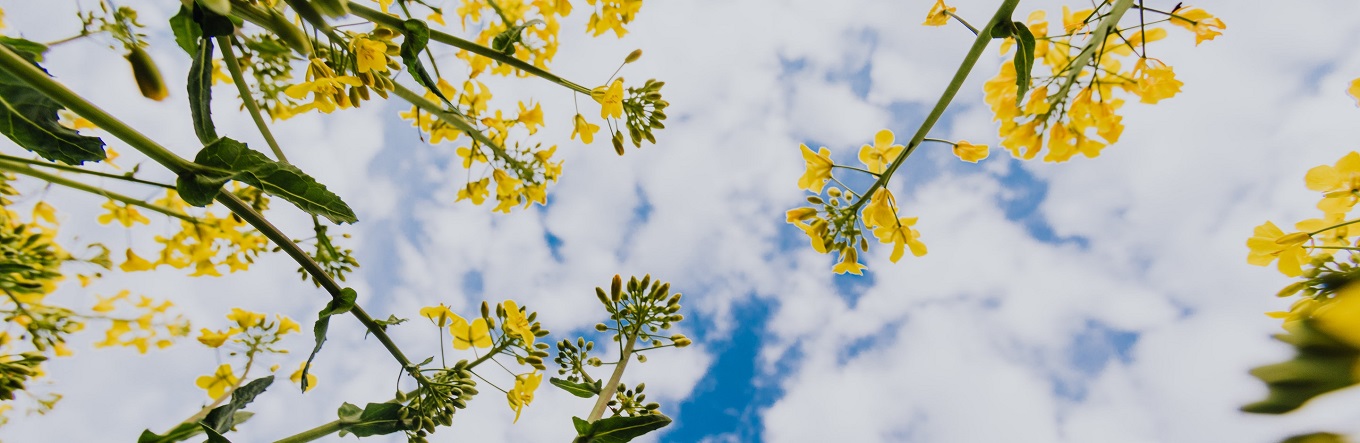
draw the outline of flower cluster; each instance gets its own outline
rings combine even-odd
[[[198,377],[195,384],[217,403],[223,400],[246,379],[262,354],[287,354],[287,350],[280,347],[285,335],[302,331],[300,325],[289,317],[279,314],[274,315],[272,320],[265,314],[234,307],[225,317],[230,323],[226,328],[215,330],[201,327],[197,339],[200,343],[211,348],[229,350],[231,356],[240,356],[246,359],[239,376],[230,363],[220,364],[211,374]],[[300,365],[290,377],[295,384],[300,383],[304,368]],[[308,373],[308,391],[316,386],[315,375]],[[270,368],[271,372],[278,370],[278,364]]]
[[[466,0],[455,9],[464,30],[471,26],[477,30],[476,42],[530,63],[537,67],[546,69],[558,51],[558,36],[562,19],[571,13],[573,7],[568,0]],[[489,69],[492,74],[504,76],[514,74],[522,77],[528,75],[509,65],[498,63],[491,59],[465,50],[459,50],[457,57],[466,61],[471,67],[470,77],[474,78]]]
[[[1121,25],[1122,10],[1115,10],[1111,2],[1104,2],[1098,8],[1073,11],[1063,7],[1061,29],[1050,35],[1050,24],[1044,11],[1034,11],[1022,25],[1033,38],[1032,63],[1015,62],[1003,64],[999,73],[984,85],[985,98],[1000,126],[1001,144],[1016,158],[1033,159],[1047,148],[1043,161],[1064,162],[1078,154],[1095,158],[1103,148],[1118,142],[1124,128],[1119,110],[1126,102],[1119,92],[1138,98],[1143,103],[1153,104],[1177,94],[1182,84],[1175,76],[1172,68],[1159,60],[1148,56],[1146,44],[1165,38],[1168,33],[1163,22],[1187,29],[1195,35],[1197,43],[1215,38],[1226,27],[1222,21],[1195,7],[1179,7],[1169,12],[1143,10],[1166,17],[1160,20]],[[1002,46],[1003,53],[1016,48],[1013,58],[1027,57],[1023,46],[1015,44],[1016,38],[1011,37]],[[1033,73],[1018,73],[1015,67],[1032,65]]]
[[[179,314],[173,314],[168,310],[175,305],[167,300],[158,301],[144,295],[138,297],[134,302],[130,291],[123,290],[109,297],[96,296],[98,302],[90,309],[96,313],[107,315],[112,325],[105,332],[104,340],[94,343],[95,348],[116,346],[136,348],[139,353],[146,353],[153,344],[157,348],[164,348],[172,345],[175,338],[187,336],[190,330],[190,322]],[[126,306],[139,313],[135,316],[121,317],[117,315],[128,310],[119,311],[119,304]]]
[[[455,350],[490,349],[485,356],[478,358],[476,364],[501,354],[514,358],[518,364],[531,366],[531,371],[515,375],[513,387],[506,392],[508,404],[515,413],[516,422],[524,408],[533,401],[535,392],[542,379],[541,371],[545,369],[543,358],[547,357],[548,344],[536,342],[536,338],[549,335],[536,320],[537,314],[522,307],[512,300],[505,300],[493,309],[484,302],[479,316],[470,321],[452,311],[443,304],[422,308],[418,313],[442,329],[446,328],[452,339],[452,346]],[[476,366],[464,360],[455,365],[457,369],[471,371]]]
[[[850,273],[860,275],[866,267],[858,262],[858,253],[868,251],[868,242],[863,233],[870,231],[879,242],[893,245],[890,261],[897,262],[908,248],[916,256],[926,255],[926,245],[919,240],[920,233],[912,228],[917,221],[917,217],[900,217],[896,198],[886,186],[891,176],[890,166],[904,153],[905,147],[894,143],[895,135],[885,128],[875,135],[874,144],[861,146],[858,157],[864,168],[837,165],[831,158],[831,151],[823,146],[816,153],[805,145],[800,146],[807,167],[797,183],[799,187],[814,194],[806,199],[811,206],[792,209],[787,212],[787,222],[799,227],[809,238],[813,249],[822,254],[839,253],[839,263],[832,268],[837,274]],[[832,172],[837,167],[872,176],[878,180],[866,193],[856,192],[836,178]],[[976,158],[977,147],[965,142],[956,143],[956,153],[963,146],[961,158]],[[845,189],[834,186],[827,187],[828,181],[835,181]],[[982,158],[986,155],[986,146],[981,146]]]

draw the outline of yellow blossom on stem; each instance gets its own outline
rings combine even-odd
[[[1352,151],[1341,158],[1333,166],[1323,165],[1312,168],[1305,174],[1305,183],[1308,189],[1324,193],[1324,199],[1316,206],[1326,214],[1345,213],[1350,211],[1357,201],[1357,195],[1360,191],[1360,153]]]
[[[874,235],[883,243],[893,243],[894,247],[890,257],[891,262],[895,263],[904,255],[904,249],[909,248],[914,256],[920,257],[927,253],[926,245],[919,240],[920,232],[910,228],[917,222],[917,217],[901,217],[894,224],[881,226],[874,230]]]
[[[897,219],[893,201],[894,199],[892,193],[885,188],[879,188],[870,198],[870,202],[864,207],[863,211],[862,220],[866,227],[871,228],[888,224],[894,223]]]
[[[489,327],[484,318],[479,317],[470,322],[460,316],[455,314],[449,327],[449,331],[453,337],[453,347],[458,350],[465,350],[473,347],[478,348],[488,348],[492,346],[492,341],[489,331]]]
[[[1351,97],[1357,101],[1357,106],[1360,106],[1360,78],[1356,78],[1351,81],[1347,92]]]
[[[122,290],[116,294],[107,298],[96,295],[97,303],[91,308],[94,312],[105,313],[115,311],[115,302],[126,299],[130,296],[130,291],[126,290]]]
[[[532,108],[527,107],[521,101],[518,105],[520,111],[516,121],[525,126],[531,135],[537,132],[538,128],[544,124],[543,119],[543,113],[541,109],[541,104],[535,103]]]
[[[1296,277],[1302,274],[1302,264],[1308,262],[1308,254],[1302,245],[1310,239],[1306,232],[1298,232],[1287,235],[1271,222],[1268,221],[1262,225],[1256,227],[1253,236],[1246,241],[1250,250],[1247,260],[1249,264],[1260,266],[1267,266],[1278,258],[1278,268],[1285,276]]]
[[[803,189],[813,192],[820,192],[827,182],[831,177],[831,171],[834,163],[830,158],[830,151],[824,147],[820,148],[818,152],[814,152],[804,144],[799,145],[806,163],[806,169],[803,175],[799,178],[798,186]]]
[[[592,144],[595,133],[601,128],[599,126],[589,123],[581,114],[577,114],[574,119],[574,127],[570,138],[575,139],[579,133],[582,143],[588,144]]]
[[[293,332],[301,332],[300,325],[292,319],[286,316],[276,314],[276,318],[278,325],[277,335],[281,336]]]
[[[987,158],[989,154],[989,147],[986,145],[973,145],[965,140],[961,140],[953,146],[953,153],[962,160],[967,162],[976,163],[981,160]]]
[[[134,207],[123,204],[111,199],[101,206],[110,211],[97,217],[97,221],[102,224],[109,224],[115,220],[126,227],[130,227],[135,223],[149,224],[150,220],[146,217],[140,214]]]
[[[155,268],[155,264],[135,254],[133,250],[130,248],[126,250],[126,259],[120,266],[120,270],[127,272],[149,271]]]
[[[473,204],[480,205],[484,202],[489,193],[488,188],[490,179],[484,178],[480,180],[470,182],[462,189],[457,192],[457,197],[455,201],[461,201],[465,199],[471,199]]]
[[[428,319],[438,327],[443,327],[449,324],[450,320],[457,317],[447,306],[441,303],[439,306],[431,306],[422,308],[418,311],[420,315]]]
[[[530,347],[534,344],[535,336],[527,319],[513,300],[506,300],[501,304],[506,313],[506,321],[503,327],[506,333],[510,335],[517,335],[523,341],[526,348]]]
[[[218,399],[222,397],[230,390],[239,383],[239,380],[234,374],[230,364],[222,364],[216,370],[214,374],[210,375],[201,376],[196,379],[196,385],[206,391],[210,398]]]
[[[214,348],[220,347],[227,340],[232,336],[242,331],[234,327],[224,331],[213,331],[203,327],[197,340],[207,346]]]
[[[345,91],[345,86],[357,87],[362,85],[362,81],[356,77],[350,76],[336,76],[334,72],[326,63],[324,59],[314,57],[309,65],[306,76],[306,81],[290,86],[284,90],[285,94],[294,99],[302,99],[311,93],[313,97],[313,101],[298,107],[293,110],[296,114],[316,109],[323,113],[330,113],[338,108],[343,109],[352,106],[348,95]]]
[[[841,262],[833,267],[833,272],[840,274],[848,273],[858,275],[862,275],[862,271],[867,267],[857,262],[857,253],[854,247],[846,247],[841,252]]]
[[[1197,45],[1204,41],[1213,39],[1217,36],[1222,34],[1221,30],[1227,29],[1222,20],[1214,17],[1204,10],[1197,7],[1184,7],[1173,10],[1170,20],[1171,24],[1181,27],[1195,34]]]
[[[615,79],[610,85],[598,87],[592,90],[591,95],[594,100],[601,104],[601,118],[619,118],[623,116],[623,98],[624,92],[623,83],[624,79],[620,77]]]
[[[301,384],[303,377],[303,372],[306,362],[304,361],[299,367],[299,368],[290,375],[290,380],[295,384]],[[317,379],[313,371],[309,371],[306,375],[306,388],[304,392],[309,391],[315,387],[317,383]]]
[[[358,73],[373,72],[388,72],[387,44],[381,41],[370,39],[363,36],[355,36],[351,41],[351,48],[355,55],[355,59]]]
[[[514,387],[507,393],[508,402],[510,407],[516,414],[514,422],[518,420],[524,407],[528,405],[533,401],[535,391],[541,382],[543,375],[535,371],[530,373],[517,375],[515,381]]]
[[[240,308],[233,308],[231,312],[226,316],[228,320],[237,322],[241,329],[246,329],[259,324],[264,320],[265,316],[264,314],[244,310]]]
[[[1173,97],[1179,92],[1183,82],[1176,79],[1172,68],[1157,60],[1143,57],[1138,59],[1133,70],[1134,76],[1137,81],[1132,92],[1140,97],[1142,103],[1154,104],[1163,99]]]
[[[931,8],[923,25],[928,26],[943,26],[947,24],[950,15],[956,11],[956,8],[947,6],[942,0],[936,0],[935,4]]]
[[[892,163],[905,148],[901,145],[893,144],[895,136],[892,131],[885,129],[876,133],[873,145],[863,145],[859,153],[859,158],[866,166],[870,172],[876,173],[882,173],[888,165]]]

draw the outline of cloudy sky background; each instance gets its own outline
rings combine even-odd
[[[1337,392],[1285,417],[1242,415],[1237,408],[1266,394],[1246,369],[1287,358],[1291,351],[1269,338],[1279,324],[1261,313],[1288,307],[1271,295],[1287,281],[1273,270],[1246,265],[1244,239],[1265,219],[1282,225],[1313,216],[1317,196],[1303,188],[1303,173],[1355,149],[1360,111],[1343,89],[1360,71],[1360,4],[1335,0],[1305,8],[1288,3],[1225,2],[1202,5],[1229,24],[1225,36],[1198,46],[1178,27],[1151,54],[1176,67],[1182,94],[1155,106],[1127,105],[1123,140],[1098,157],[1061,164],[1016,161],[1000,150],[979,165],[960,163],[941,145],[924,145],[892,183],[906,215],[915,216],[931,254],[890,264],[881,246],[862,259],[871,269],[865,277],[834,277],[829,258],[811,251],[801,231],[783,222],[783,211],[801,204],[799,143],[827,147],[844,163],[882,127],[907,139],[950,78],[973,36],[961,26],[919,27],[931,2],[694,0],[647,2],[627,38],[590,38],[581,31],[589,14],[583,1],[566,23],[554,71],[581,84],[601,84],[630,50],[643,47],[646,55],[621,73],[632,84],[648,78],[665,79],[670,118],[657,143],[618,158],[604,139],[589,147],[568,139],[574,98],[560,87],[535,79],[490,82],[503,109],[530,98],[542,102],[549,122],[537,139],[556,144],[566,167],[546,206],[504,215],[452,200],[465,175],[449,143],[431,147],[395,115],[402,105],[377,103],[323,118],[310,114],[274,127],[290,158],[353,205],[362,222],[344,230],[364,267],[349,279],[369,313],[413,317],[421,306],[445,303],[469,315],[482,300],[514,299],[535,309],[556,338],[586,334],[603,317],[591,292],[614,276],[650,273],[684,294],[687,318],[680,327],[697,345],[650,354],[648,363],[630,367],[625,382],[646,381],[649,393],[676,422],[653,441],[937,441],[1272,442],[1295,433],[1318,430],[1360,433],[1360,393]],[[79,356],[51,362],[51,379],[66,398],[48,417],[15,416],[0,434],[5,441],[131,441],[143,429],[166,430],[208,401],[192,381],[229,357],[191,341],[140,357],[131,349],[86,349],[101,333],[79,335]],[[97,38],[57,47],[45,65],[59,80],[185,157],[197,151],[182,90],[189,60],[161,26],[176,3],[123,0],[154,28],[152,53],[171,85],[172,99],[160,104],[139,97],[123,59]],[[192,279],[172,271],[111,276],[84,290],[68,284],[53,300],[81,307],[122,288],[174,300],[197,327],[221,328],[230,307],[287,314],[308,325],[327,296],[299,279],[287,257],[271,255],[246,274]],[[272,440],[332,420],[339,404],[390,399],[399,368],[353,319],[341,318],[317,362],[319,387],[306,395],[281,382],[249,408],[258,413],[233,440]],[[567,441],[571,415],[585,416],[591,404],[545,385],[517,425],[501,394],[490,387],[434,441]],[[52,188],[44,195],[61,209],[66,232],[119,249],[129,244],[148,250],[152,236],[174,229],[162,219],[138,230],[93,226],[100,199]],[[996,128],[982,102],[981,85],[1003,61],[992,46],[932,136],[996,145]],[[11,34],[46,42],[76,33],[75,2],[0,1]],[[265,148],[227,87],[216,88],[219,132]],[[416,359],[439,353],[434,328],[418,318],[391,332]],[[308,235],[310,221],[279,201],[270,216],[295,237]],[[311,338],[297,334],[286,344],[297,353],[278,359],[282,379],[296,367]],[[956,1],[960,15],[985,23],[995,1]],[[1018,10],[1046,9],[1055,21],[1061,2],[1025,0]],[[169,175],[148,162],[143,173],[169,181]],[[510,376],[489,369],[483,373],[505,387]],[[581,113],[594,116],[598,106],[581,96]],[[459,69],[459,60],[441,56],[445,73]],[[137,162],[130,149],[121,149],[124,167]],[[0,152],[21,152],[4,140]],[[1169,10],[1174,1],[1147,2]]]

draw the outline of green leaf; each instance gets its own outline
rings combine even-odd
[[[578,417],[572,416],[573,425],[579,436],[588,436],[591,428],[591,423],[585,420]]]
[[[186,440],[203,432],[203,428],[197,423],[182,423],[164,435],[158,435],[149,430],[145,430],[138,438],[137,443],[171,443]]]
[[[1280,442],[1282,443],[1347,443],[1351,440],[1342,435],[1328,432],[1318,432],[1314,433],[1292,436]]]
[[[580,383],[554,377],[551,377],[550,383],[573,395],[583,398],[592,398],[598,393],[593,384],[581,382]]]
[[[177,188],[186,202],[196,206],[205,206],[210,203],[227,180],[236,180],[258,188],[269,194],[288,201],[309,214],[323,216],[335,223],[353,223],[358,220],[351,208],[332,192],[296,167],[289,164],[275,161],[237,141],[227,138],[220,138],[205,146],[196,156],[195,163],[220,171],[220,173],[187,173],[179,177]]]
[[[633,439],[671,424],[672,419],[661,414],[646,415],[629,417],[619,416],[601,419],[591,424],[590,435],[582,442],[599,443],[625,443]],[[579,436],[577,441],[581,441]]]
[[[179,12],[168,20],[176,42],[183,50],[192,57],[196,56],[198,49],[198,41],[202,35],[202,31],[198,24],[194,20],[192,11],[187,6],[181,6]]]
[[[388,326],[398,325],[407,321],[409,319],[399,318],[394,315],[389,315],[389,318],[385,320],[379,319],[374,319],[374,323],[378,325],[381,330],[386,331]],[[366,331],[365,332],[365,339],[372,331]]]
[[[999,22],[991,28],[990,35],[992,39],[1002,39],[1012,37],[1014,31],[1012,22],[1008,21]]]
[[[359,423],[363,410],[355,405],[345,402],[338,410],[337,412],[339,420],[342,424]]]
[[[235,426],[237,417],[236,413],[252,401],[269,387],[275,379],[273,375],[256,379],[234,390],[229,404],[216,407],[207,414],[201,423],[219,433],[226,433]]]
[[[1275,338],[1294,346],[1297,353],[1293,359],[1280,363],[1258,367],[1251,370],[1250,374],[1267,384],[1269,391],[1267,398],[1240,408],[1245,412],[1275,414],[1281,414],[1295,410],[1311,399],[1329,392],[1358,384],[1353,369],[1360,360],[1360,350],[1354,349],[1317,329],[1309,319],[1288,325],[1288,334],[1279,334]]]
[[[347,404],[341,408],[341,432],[348,432],[360,437],[389,434],[406,430],[399,416],[402,405],[398,403],[368,403],[364,409],[356,416],[357,406]]]
[[[307,375],[313,360],[321,349],[326,339],[330,316],[346,313],[353,309],[358,293],[351,288],[343,288],[338,299],[333,299],[318,313],[318,319],[314,325],[315,346],[304,365],[301,380],[301,388],[305,393],[308,387]]]
[[[1031,83],[1031,73],[1033,68],[1036,46],[1036,40],[1032,33],[1024,23],[1014,22],[1012,26],[1017,47],[1014,62],[1016,72],[1017,96],[1017,103],[1023,101]]]
[[[187,89],[194,130],[201,143],[207,145],[219,139],[211,118],[212,62],[214,55],[214,47],[212,39],[207,37],[203,37],[198,40],[197,48],[188,74]]]
[[[78,165],[88,161],[99,162],[106,158],[103,141],[99,138],[80,135],[74,130],[59,124],[57,114],[63,107],[40,92],[30,87],[26,83],[0,69],[0,131],[20,146],[48,160]],[[20,39],[3,38],[0,43],[12,50],[40,69],[39,61],[46,46]]]
[[[431,91],[449,106],[453,106],[449,99],[439,89],[436,82],[424,68],[419,58],[420,52],[424,50],[429,40],[429,28],[422,20],[410,19],[403,22],[404,38],[400,48],[400,55],[404,65],[417,82]]]
[[[208,438],[205,443],[232,443],[224,437],[219,433],[211,428],[207,424],[200,423],[201,426]]]
[[[494,37],[491,42],[491,48],[505,55],[512,55],[515,53],[514,44],[522,42],[523,30],[531,26],[545,23],[539,19],[535,19],[521,25],[510,28]]]
[[[231,13],[231,6],[229,0],[196,0],[197,4],[204,7],[202,8],[195,8],[202,10],[207,13],[221,17],[229,16]],[[213,33],[212,36],[223,35],[227,35]]]

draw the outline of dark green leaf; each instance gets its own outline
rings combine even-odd
[[[573,425],[579,436],[588,436],[591,428],[591,423],[585,420],[578,417],[573,416],[572,419],[573,421]]]
[[[400,55],[404,65],[416,81],[431,91],[448,105],[453,106],[450,101],[437,86],[437,83],[424,68],[419,58],[420,52],[424,50],[429,40],[429,28],[422,20],[410,19],[403,22],[404,38],[400,48]]]
[[[1016,44],[1016,54],[1014,58],[1014,66],[1016,71],[1017,97],[1017,104],[1023,101],[1031,83],[1031,73],[1033,68],[1036,46],[1035,38],[1029,29],[1024,23],[1014,22],[1012,26]]]
[[[341,416],[341,427],[342,431],[348,432],[360,437],[389,434],[406,430],[399,417],[402,405],[397,403],[368,403],[361,413],[352,421],[347,420],[345,416]],[[349,417],[353,417],[353,410],[349,410]],[[346,412],[342,406],[342,414]]]
[[[201,143],[208,145],[218,139],[211,117],[212,62],[214,55],[214,46],[211,38],[203,37],[198,40],[198,45],[188,74],[187,89],[194,129]]]
[[[1268,398],[1242,407],[1244,412],[1275,414],[1281,414],[1295,410],[1313,398],[1329,392],[1351,386],[1357,383],[1353,369],[1360,358],[1360,350],[1352,348],[1315,328],[1310,319],[1287,325],[1288,333],[1277,335],[1276,339],[1293,345],[1297,353],[1293,359],[1285,362],[1254,368],[1249,373],[1265,383],[1269,389]]]
[[[1002,39],[1012,37],[1014,31],[1012,22],[1008,21],[999,22],[991,28],[990,35],[992,39]]]
[[[202,421],[202,424],[219,433],[226,433],[235,426],[236,413],[252,401],[272,384],[275,378],[271,375],[266,377],[256,379],[234,390],[229,403],[215,408],[208,413]]]
[[[201,426],[208,438],[205,443],[232,443],[224,437],[219,433],[215,431],[206,424],[200,423]]]
[[[40,92],[30,87],[26,83],[0,69],[0,131],[20,146],[46,159],[76,165],[89,161],[99,162],[106,158],[103,141],[99,138],[80,135],[74,130],[59,124],[57,114],[63,107]],[[0,43],[26,59],[35,66],[42,70],[38,63],[46,46],[20,39],[4,38]]]
[[[378,325],[382,331],[386,331],[388,326],[398,325],[407,321],[409,319],[399,318],[394,315],[389,315],[389,318],[385,320],[379,319],[375,319],[374,323]],[[366,330],[365,335],[365,339],[371,331]]]
[[[661,414],[652,414],[632,417],[618,416],[600,419],[593,423],[591,427],[591,434],[587,440],[591,443],[625,443],[635,438],[666,426],[671,423],[671,419]]]
[[[346,402],[339,408],[338,413],[339,420],[342,424],[359,423],[363,410],[357,406]]]
[[[275,161],[237,141],[227,138],[221,138],[205,146],[194,159],[197,164],[223,171],[219,174],[205,173],[182,175],[177,182],[177,188],[186,202],[196,206],[204,206],[210,203],[226,180],[236,180],[258,188],[269,194],[288,201],[309,214],[323,216],[335,223],[355,223],[357,219],[352,210],[340,198],[314,179],[292,165]]]
[[[304,392],[308,389],[307,377],[313,360],[321,349],[326,339],[330,316],[346,313],[353,309],[357,296],[357,292],[350,288],[343,288],[338,299],[333,298],[318,314],[318,319],[314,325],[315,346],[303,368],[301,379],[301,387]]]
[[[499,34],[492,39],[491,48],[506,55],[512,55],[515,53],[514,44],[522,42],[523,30],[531,26],[545,23],[541,20],[535,19],[518,26],[513,27]]]
[[[177,44],[192,57],[195,57],[198,52],[198,42],[201,37],[202,33],[201,29],[194,19],[193,14],[189,8],[185,6],[181,6],[179,12],[168,20]]]
[[[202,36],[209,38],[214,37],[232,35],[235,31],[235,25],[234,21],[227,17],[229,13],[219,13],[213,11],[214,5],[204,5],[203,0],[199,0],[200,6],[209,6],[207,7],[194,7],[192,13],[193,20],[199,25]],[[227,3],[225,0],[220,3]]]
[[[199,434],[203,432],[203,428],[197,423],[182,423],[164,435],[158,435],[149,430],[145,430],[138,438],[137,443],[169,443],[183,441]]]
[[[550,383],[578,397],[585,398],[593,398],[597,393],[593,384],[581,382],[580,383],[554,377],[551,377]]]

